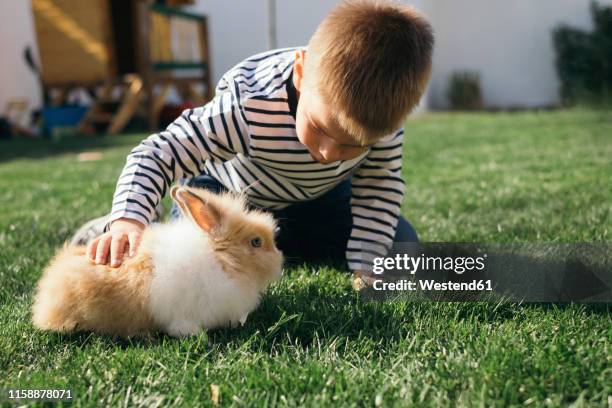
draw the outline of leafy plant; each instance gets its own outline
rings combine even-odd
[[[553,41],[556,54],[556,66],[561,82],[560,91],[562,103],[568,105],[583,101],[590,102],[601,102],[610,101],[612,97],[612,6],[601,6],[596,2],[591,2],[591,14],[594,26],[592,31],[577,29],[564,24],[557,27],[553,32]]]
[[[447,94],[451,109],[456,110],[477,110],[482,109],[483,105],[482,98],[482,94],[480,86],[480,77],[479,73],[472,71],[457,71],[450,76]]]

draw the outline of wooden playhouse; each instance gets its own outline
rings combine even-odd
[[[41,81],[45,91],[55,90],[55,103],[61,104],[73,88],[86,88],[92,96],[94,101],[81,126],[104,124],[105,131],[112,134],[119,132],[137,112],[146,117],[151,131],[156,129],[158,115],[171,88],[175,87],[182,96],[198,104],[204,104],[212,93],[209,64],[207,17],[184,11],[180,6],[190,3],[194,0],[168,0],[164,1],[138,0],[31,0],[40,55]]]

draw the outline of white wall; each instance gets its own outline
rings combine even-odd
[[[16,98],[25,98],[30,102],[30,106],[36,107],[40,106],[41,98],[39,86],[35,76],[25,63],[23,53],[26,46],[32,46],[37,57],[37,48],[34,33],[33,20],[30,10],[30,0],[0,0],[0,112],[3,112],[7,101]]]
[[[276,0],[277,8],[277,25],[278,47],[285,47],[306,45],[320,22],[336,5],[340,3],[338,0],[320,0],[316,2],[299,0]]]
[[[217,0],[197,0],[195,6],[189,6],[188,9],[195,12],[206,14],[208,18],[209,44],[212,63],[211,72],[214,86],[224,72],[246,57],[260,50],[265,49],[266,39],[266,11],[262,0],[233,0],[229,1]]]
[[[578,27],[591,27],[588,0],[436,0],[431,3],[431,13],[437,41],[434,58],[434,69],[431,82],[429,106],[435,108],[447,107],[446,94],[448,76],[455,70],[474,70],[480,72],[484,103],[489,107],[528,107],[554,105],[559,102],[558,91],[559,83],[554,65],[554,54],[551,32],[556,25],[563,22]],[[612,0],[602,0],[600,4],[612,4]]]

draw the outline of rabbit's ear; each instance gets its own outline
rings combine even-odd
[[[174,186],[171,190],[171,197],[179,206],[184,215],[192,219],[200,228],[209,233],[219,227],[221,220],[221,213],[215,204],[210,200],[206,200],[192,192],[187,188],[180,186]]]

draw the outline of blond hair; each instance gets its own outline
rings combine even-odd
[[[333,110],[333,117],[339,126],[359,143],[369,144],[398,128],[409,113],[418,103],[430,76],[433,45],[434,41],[432,28],[425,18],[411,7],[387,1],[361,0],[349,0],[344,2],[333,10],[321,23],[309,42],[305,58],[304,79],[305,86],[314,88]]]

